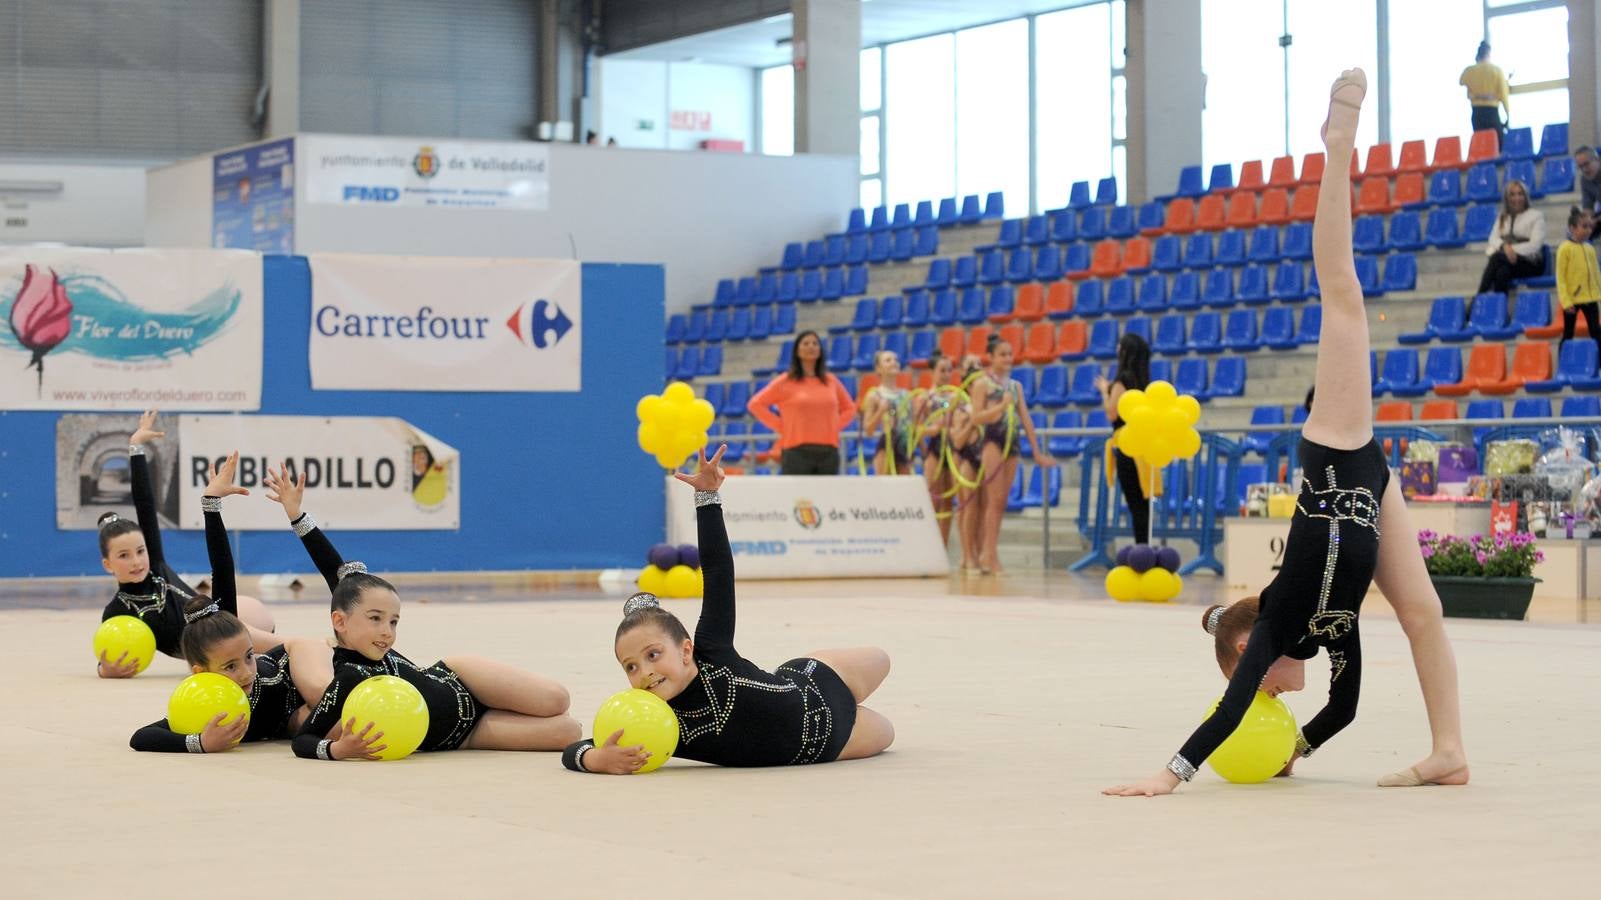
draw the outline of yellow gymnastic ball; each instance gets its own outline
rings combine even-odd
[[[154,635],[149,626],[136,617],[123,615],[110,618],[102,622],[95,633],[93,640],[93,649],[97,662],[103,656],[108,662],[115,663],[126,653],[125,662],[136,662],[138,672],[144,671],[153,660],[156,647]]]
[[[1251,784],[1263,782],[1273,777],[1290,762],[1295,746],[1297,726],[1293,713],[1283,701],[1258,691],[1236,730],[1206,760],[1218,774],[1232,783]],[[1215,701],[1208,715],[1218,707]]]
[[[650,754],[650,758],[635,774],[643,774],[657,769],[669,759],[675,751],[679,740],[679,726],[676,715],[666,701],[646,690],[629,689],[612,696],[602,704],[596,715],[592,735],[597,745],[603,745],[619,729],[623,733],[617,744],[624,747],[641,746]]]
[[[353,718],[358,732],[371,723],[373,727],[369,735],[381,732],[382,736],[376,743],[386,748],[375,754],[382,760],[400,760],[414,752],[426,736],[429,724],[429,711],[417,687],[396,676],[380,675],[367,678],[351,691],[344,705],[341,720],[348,724]]]
[[[219,713],[225,716],[218,725],[233,724],[238,716],[243,716],[248,722],[250,706],[242,688],[229,678],[215,673],[197,673],[181,681],[170,697],[168,707],[168,724],[172,731],[183,734],[199,734]]]

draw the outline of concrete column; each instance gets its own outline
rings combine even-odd
[[[859,151],[859,87],[861,36],[861,0],[793,0],[793,49],[795,68],[795,152],[800,153],[820,153],[856,156]]]
[[[1570,61],[1569,85],[1570,99],[1570,146],[1596,146],[1601,140],[1601,90],[1598,85],[1601,75],[1598,59],[1601,55],[1601,16],[1597,12],[1596,0],[1568,0]]]
[[[1202,108],[1206,92],[1201,63],[1201,0],[1128,0],[1126,29],[1128,52],[1126,64],[1128,119],[1127,160],[1128,171],[1127,202],[1138,203],[1172,190],[1182,167],[1200,162],[1202,149]]]
[[[301,129],[299,111],[301,94],[300,63],[300,0],[267,0],[263,55],[266,62],[268,93],[267,113],[264,128],[264,138],[278,138],[293,135]]]

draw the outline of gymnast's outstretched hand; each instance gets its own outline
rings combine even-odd
[[[152,409],[144,412],[141,416],[138,428],[130,437],[130,444],[146,444],[156,439],[164,436],[164,432],[155,430],[155,422],[158,414],[156,410]]]
[[[205,490],[205,496],[215,497],[219,498],[236,495],[249,495],[249,490],[233,484],[239,457],[237,449],[225,459],[221,467],[210,466],[210,480]]]
[[[1102,793],[1109,796],[1158,796],[1172,793],[1179,783],[1178,777],[1164,769],[1160,774],[1131,784],[1117,785],[1104,789]]]
[[[287,468],[286,461],[275,471],[269,466],[263,482],[267,489],[266,494],[267,498],[282,505],[291,523],[301,516],[301,507],[306,481],[305,473],[292,477]]]
[[[677,472],[673,473],[675,478],[693,487],[696,491],[703,492],[717,491],[724,480],[724,474],[720,462],[727,448],[727,444],[721,444],[715,453],[709,459],[705,457],[703,448],[699,467],[693,475]]]

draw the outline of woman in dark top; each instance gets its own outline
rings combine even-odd
[[[895,737],[892,725],[881,713],[859,706],[889,674],[889,658],[882,649],[868,647],[823,651],[785,662],[769,673],[742,656],[734,647],[735,611],[733,560],[717,491],[724,479],[720,464],[726,445],[702,462],[696,475],[675,474],[678,479],[695,488],[699,543],[705,586],[703,605],[693,641],[675,615],[661,608],[652,594],[636,594],[626,602],[613,649],[632,687],[651,691],[666,701],[678,717],[680,737],[675,756],[725,766],[775,766],[820,763],[873,756],[887,748]],[[650,759],[642,746],[619,746],[620,730],[597,743],[591,738],[567,747],[562,763],[575,771],[631,775]]]
[[[1138,334],[1128,333],[1121,338],[1118,348],[1118,367],[1114,378],[1110,381],[1098,375],[1095,384],[1099,392],[1114,434],[1125,424],[1117,412],[1118,401],[1126,390],[1144,390],[1150,383],[1150,348],[1146,341]],[[1114,449],[1115,468],[1118,482],[1129,509],[1136,544],[1149,544],[1149,526],[1150,504],[1142,489],[1138,465],[1135,460]]]
[[[185,626],[185,605],[199,594],[175,573],[165,560],[152,480],[146,456],[146,444],[165,434],[154,430],[157,412],[153,409],[142,414],[139,427],[131,437],[129,451],[131,487],[137,521],[131,521],[111,512],[100,516],[98,541],[104,569],[118,580],[118,592],[103,610],[102,621],[118,616],[137,617],[153,630],[158,651],[171,657],[181,657],[179,642]],[[246,625],[256,646],[275,646],[272,618],[260,601],[250,597],[229,596],[219,608],[239,617]],[[103,678],[127,678],[137,674],[138,664],[122,659],[104,659],[97,660],[97,674]]]

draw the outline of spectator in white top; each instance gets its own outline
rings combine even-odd
[[[1545,222],[1542,212],[1530,207],[1526,185],[1513,178],[1506,183],[1500,213],[1486,247],[1487,262],[1477,292],[1507,292],[1513,279],[1538,276],[1544,271],[1543,249],[1545,241]]]

